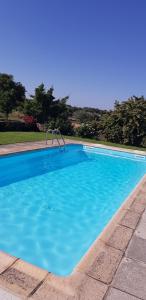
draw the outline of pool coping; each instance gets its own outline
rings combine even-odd
[[[90,295],[92,290],[96,287],[96,291],[100,296],[99,300],[104,298],[118,268],[121,261],[125,254],[126,249],[133,235],[135,229],[146,207],[146,201],[142,200],[142,195],[146,195],[146,174],[143,177],[128,197],[123,203],[99,236],[96,239],[70,275],[65,277],[60,277],[46,271],[22,260],[0,251],[0,288],[8,291],[20,297],[19,299],[43,299],[42,295],[46,290],[48,299],[86,299]],[[146,153],[142,151],[105,146],[100,144],[78,142],[74,141],[66,142],[70,144],[80,144],[120,151],[143,155],[145,155]],[[132,218],[137,220],[133,226],[125,224],[123,220],[126,219],[128,223],[128,214],[133,216]],[[117,231],[124,232],[124,236],[121,242],[121,235],[116,233]],[[24,146],[22,151],[28,151]],[[123,241],[126,236],[126,240],[123,246]],[[46,148],[41,144],[41,149]],[[116,243],[115,241],[114,234],[116,237]],[[108,263],[112,260],[112,264]],[[0,151],[0,156],[3,155]],[[16,153],[18,151],[10,153]],[[33,148],[32,150],[37,150]]]

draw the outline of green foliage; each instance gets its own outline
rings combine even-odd
[[[129,99],[120,103],[117,101],[115,102],[115,106],[113,111],[103,112],[96,122],[84,122],[77,130],[77,135],[84,137],[100,138],[114,143],[118,143],[128,145],[140,146],[141,145],[146,146],[146,101],[143,96],[139,98],[134,96]]]
[[[101,116],[104,112],[103,110],[100,110],[96,108],[83,107],[83,108],[78,107],[78,108],[73,107],[71,108],[70,106],[69,111],[70,109],[70,115],[72,111],[72,115],[71,115],[73,119],[82,124],[82,123],[86,123],[90,122],[89,123],[93,121],[97,121],[99,120]]]
[[[36,105],[36,102],[32,99],[26,99],[24,103],[23,110],[23,112],[26,116],[27,115],[31,116],[36,117],[37,113],[38,113]]]
[[[32,131],[39,131],[35,123],[29,124],[31,123],[27,123],[20,121],[16,121],[12,120],[14,121],[8,121],[10,122],[5,121],[1,121],[0,124],[0,132],[6,132],[10,131],[14,132],[25,131],[23,132]]]
[[[48,124],[48,129],[55,129],[53,128],[59,129],[62,134],[67,135],[72,135],[74,134],[74,130],[72,125],[69,119],[63,120],[65,119],[56,118],[58,119],[54,120],[52,119]]]
[[[99,134],[103,136],[104,136],[105,140],[117,143],[120,143],[122,140],[122,127],[121,122],[122,120],[118,118],[118,117],[115,113],[111,112],[102,116],[99,123]]]
[[[117,102],[116,101],[114,111],[111,112],[104,115],[103,116],[100,121],[101,130],[107,140],[113,142],[139,146],[140,145],[142,144],[143,139],[146,134],[146,101],[143,96],[139,98],[134,96],[127,100],[121,103]]]
[[[77,110],[74,114],[74,118],[80,122],[81,123],[90,122],[97,119],[97,114],[89,112],[83,109],[79,110]]]
[[[52,86],[50,89],[46,90],[44,86],[44,84],[39,85],[35,90],[35,95],[31,97],[33,98],[31,99],[27,99],[25,102],[24,109],[24,113],[28,115],[30,115],[36,118],[39,123],[45,124],[45,128],[49,127],[53,129],[56,128],[60,129],[63,134],[73,134],[73,128],[69,119],[69,109],[67,105],[68,97],[68,96],[65,97],[60,99],[56,99],[53,95],[54,88],[53,90]]]
[[[77,135],[78,135],[82,137],[91,138],[97,138],[98,134],[98,130],[97,123],[96,121],[93,121],[89,123],[82,123],[80,127],[76,129]]]
[[[52,104],[53,104],[53,100],[56,98],[53,95],[53,93],[54,89],[52,87],[46,91],[44,85],[45,84],[41,84],[38,88],[35,89],[35,93],[34,100],[36,105],[37,113],[37,117],[38,121],[42,123],[46,123],[48,120]]]
[[[73,127],[69,118],[69,110],[67,104],[68,97],[67,97],[54,101],[52,107],[51,105],[50,117],[48,123],[49,128],[54,129],[54,128],[58,128],[62,133],[62,134],[69,135],[73,135],[74,133]]]
[[[36,117],[38,122],[43,123],[43,124],[47,122],[50,114],[51,106],[53,102],[54,99],[53,92],[54,91],[52,87],[51,88],[47,90],[45,89],[44,84],[40,84],[35,90],[35,95],[31,97],[33,98],[31,99],[27,99],[24,106],[24,113],[28,114],[26,115],[31,115],[34,117]]]
[[[9,113],[11,113],[13,109],[18,109],[23,103],[25,99],[25,89],[23,85],[19,82],[15,82],[13,76],[8,74],[0,73],[0,112],[4,113],[7,120],[8,118]]]
[[[65,97],[61,99],[58,99],[54,101],[53,102],[51,106],[50,115],[50,119],[54,119],[52,120],[57,121],[58,117],[60,119],[67,120],[69,116],[69,111],[67,106],[67,102],[69,98],[68,96]]]

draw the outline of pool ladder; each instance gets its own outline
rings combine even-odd
[[[48,143],[48,134],[51,134],[52,138],[51,137],[52,143],[53,145],[54,141],[55,140],[56,140],[61,150],[63,150],[61,149],[65,150],[65,144],[66,146],[65,141],[65,140],[59,129],[55,129],[51,130],[52,129],[46,131],[46,146]]]

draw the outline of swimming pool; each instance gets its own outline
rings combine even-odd
[[[146,157],[123,152],[91,147],[80,145],[67,145],[65,151],[55,148],[35,151],[2,157],[0,159],[0,249],[12,255],[16,256],[56,274],[61,275],[67,275],[71,273],[77,264],[109,221],[128,195],[146,172]]]

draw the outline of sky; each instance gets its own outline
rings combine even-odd
[[[57,97],[63,97],[69,95],[69,104],[79,106],[88,106],[108,109],[113,107],[115,100],[124,100],[133,95],[146,95],[146,0],[0,0],[0,73],[8,73],[14,75],[15,80],[23,83],[28,93],[33,94],[36,87],[43,82],[47,88],[54,85],[54,95]]]

